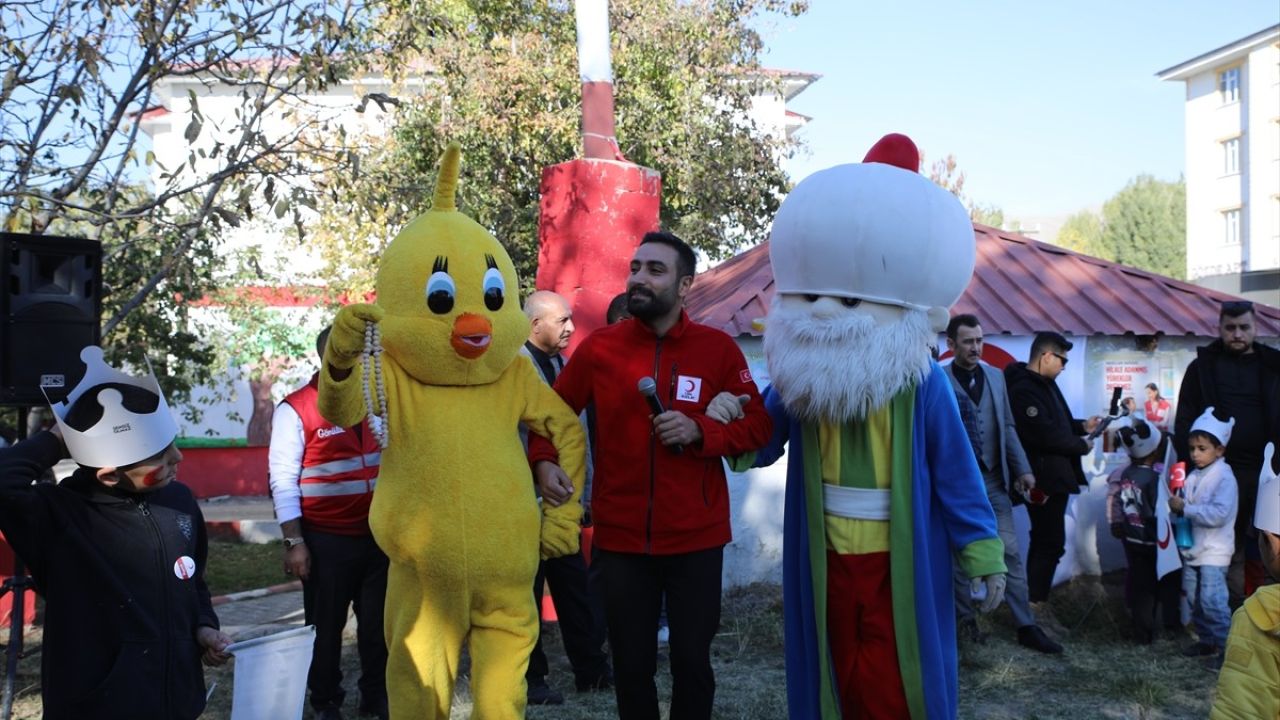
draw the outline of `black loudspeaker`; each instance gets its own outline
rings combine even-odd
[[[99,242],[78,238],[8,233],[0,233],[0,364],[0,405],[42,405],[46,403],[45,391],[52,401],[61,401],[83,376],[84,367],[78,355],[85,346],[100,344],[102,250]],[[42,392],[41,385],[51,386]]]

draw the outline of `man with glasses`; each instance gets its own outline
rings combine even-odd
[[[1280,444],[1280,351],[1256,342],[1256,321],[1253,303],[1246,301],[1229,301],[1222,304],[1219,315],[1219,338],[1197,350],[1197,358],[1187,367],[1178,397],[1174,428],[1175,443],[1180,460],[1188,460],[1187,436],[1195,420],[1210,406],[1218,418],[1235,418],[1236,424],[1225,457],[1239,484],[1239,508],[1235,525],[1235,551],[1228,574],[1231,607],[1237,607],[1265,577],[1252,526],[1258,479],[1262,468],[1263,449],[1268,441]]]
[[[1074,345],[1057,332],[1039,332],[1033,340],[1028,362],[1010,364],[1004,371],[1019,440],[1026,453],[1040,495],[1046,499],[1040,503],[1032,502],[1027,505],[1031,526],[1027,563],[1028,598],[1042,626],[1061,632],[1062,628],[1048,609],[1047,601],[1059,559],[1064,554],[1065,540],[1064,515],[1070,495],[1079,493],[1079,487],[1086,484],[1080,459],[1090,451],[1090,444],[1082,436],[1095,429],[1100,419],[1095,416],[1085,420],[1074,419],[1056,381],[1068,362],[1068,353]]]

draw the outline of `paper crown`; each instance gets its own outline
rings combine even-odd
[[[908,137],[893,134],[881,140],[863,163],[844,164],[820,171],[801,181],[784,200],[774,219],[769,241],[776,293],[829,295],[929,311],[945,320],[947,310],[961,295],[971,279],[976,259],[975,235],[968,213],[956,197],[916,171],[918,155]]]
[[[1118,432],[1118,437],[1132,459],[1138,460],[1147,457],[1156,451],[1162,439],[1162,433],[1145,419],[1138,417],[1128,417],[1128,427],[1121,427]]]
[[[1254,527],[1280,536],[1280,479],[1277,475],[1272,462],[1276,446],[1272,443],[1268,443],[1265,448],[1263,466],[1260,474],[1254,520]]]
[[[1193,424],[1190,432],[1203,432],[1215,437],[1223,447],[1228,445],[1235,421],[1233,417],[1224,422],[1216,418],[1213,413],[1214,407],[1209,405],[1204,412]]]
[[[64,402],[50,405],[71,457],[79,464],[91,467],[119,467],[147,459],[163,451],[177,436],[178,429],[154,374],[149,372],[146,377],[136,378],[106,365],[101,347],[89,346],[81,351],[80,357],[86,366],[84,378],[68,395]],[[101,409],[101,416],[89,427],[78,430],[67,424],[68,414],[83,398],[85,402],[96,402]],[[116,386],[134,387],[155,395],[159,402],[154,409],[144,412],[127,407],[122,391]]]

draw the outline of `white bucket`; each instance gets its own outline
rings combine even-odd
[[[235,668],[231,720],[301,720],[303,713],[307,678],[313,652],[315,631],[314,626],[307,626],[229,645],[226,651],[235,655]]]

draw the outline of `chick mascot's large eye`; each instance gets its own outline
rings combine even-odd
[[[487,308],[491,311],[497,311],[503,306],[504,300],[505,282],[500,272],[497,268],[497,264],[493,255],[485,254],[487,268],[483,278],[484,299]]]
[[[433,313],[442,315],[450,312],[454,305],[456,290],[455,282],[448,273],[448,260],[443,257],[437,257],[433,266],[433,271],[427,281],[426,290],[427,303],[428,307]]]

